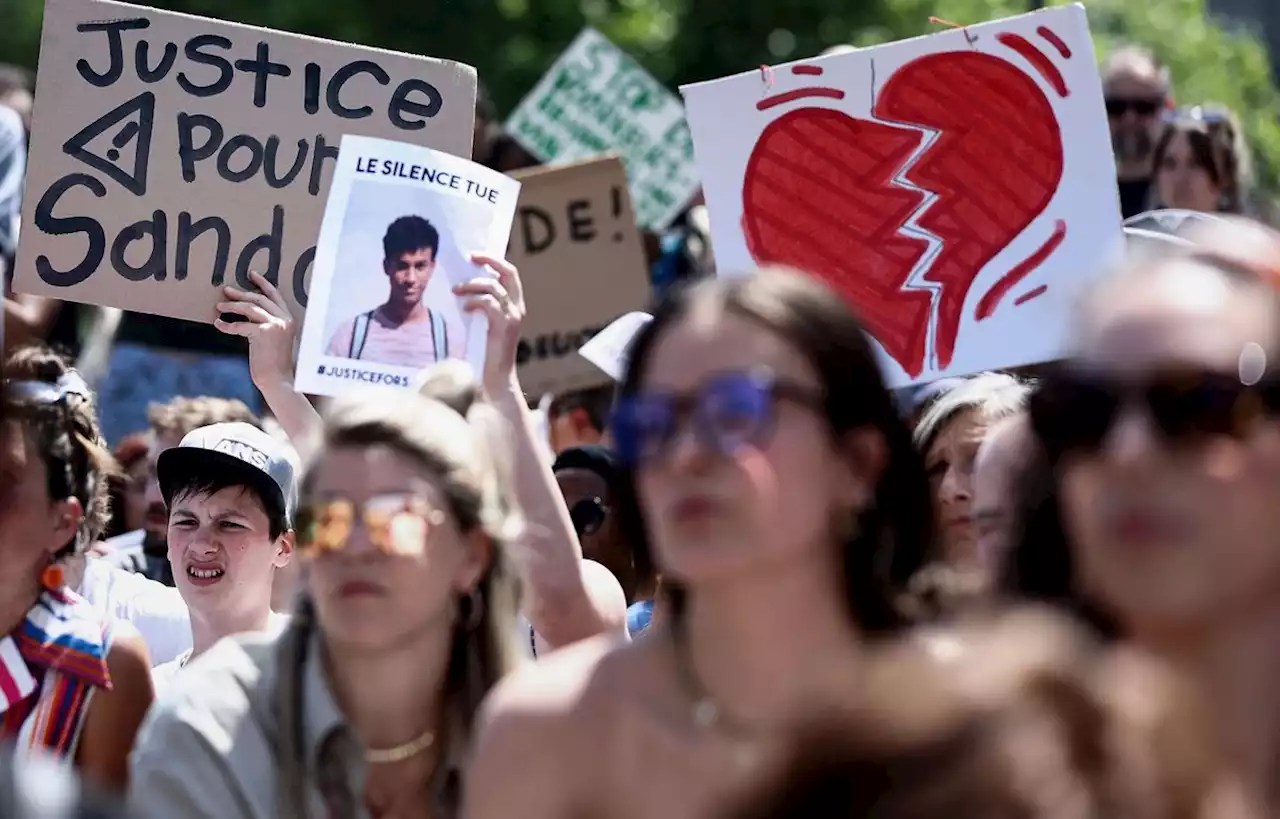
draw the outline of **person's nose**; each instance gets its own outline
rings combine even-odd
[[[1131,469],[1141,466],[1160,445],[1159,437],[1150,414],[1131,407],[1124,408],[1118,413],[1112,426],[1103,440],[1100,453],[1108,463],[1123,469]]]
[[[209,527],[201,526],[195,530],[187,544],[187,552],[197,558],[206,558],[214,556],[219,548],[212,531]]]
[[[699,434],[695,420],[690,417],[681,420],[667,446],[665,459],[670,469],[682,473],[699,472],[704,469],[712,454]]]
[[[972,483],[969,475],[957,465],[953,464],[948,467],[939,488],[939,499],[945,504],[951,504],[970,501],[972,496]]]

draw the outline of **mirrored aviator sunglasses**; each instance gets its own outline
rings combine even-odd
[[[298,509],[298,550],[305,557],[316,557],[347,549],[358,523],[364,526],[371,546],[384,554],[398,556],[415,556],[423,553],[430,528],[445,521],[445,513],[413,494],[387,494],[370,498],[362,503],[343,498],[331,499],[309,503]]]
[[[1123,411],[1132,407],[1146,413],[1163,440],[1169,444],[1183,444],[1214,436],[1245,437],[1264,416],[1280,413],[1280,378],[1270,373],[1254,383],[1244,383],[1238,375],[1194,370],[1173,370],[1154,373],[1142,378],[1123,380],[1103,374],[1060,369],[1051,374],[1032,395],[1029,406],[1032,428],[1051,461],[1070,453],[1090,454],[1100,449]]]

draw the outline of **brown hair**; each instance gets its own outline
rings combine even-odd
[[[152,432],[159,437],[181,438],[195,429],[217,423],[244,422],[262,429],[262,421],[241,400],[202,396],[198,397],[178,397],[165,404],[152,404],[148,409],[148,419]]]
[[[1158,172],[1174,138],[1180,135],[1185,136],[1194,164],[1205,171],[1222,196],[1219,212],[1236,214],[1244,212],[1246,191],[1251,175],[1248,150],[1240,134],[1240,129],[1234,116],[1228,109],[1214,109],[1206,112],[1201,106],[1174,117],[1166,124],[1155,146],[1153,154],[1153,166]]]
[[[56,556],[57,560],[83,551],[100,536],[108,521],[109,511],[107,478],[118,470],[103,438],[92,397],[69,394],[53,403],[33,401],[5,390],[5,417],[21,424],[46,467],[48,495],[52,501],[75,496],[82,504],[84,517],[76,536]],[[55,384],[65,375],[74,372],[68,361],[47,346],[35,344],[16,349],[3,364],[4,384],[23,381]]]
[[[413,460],[434,477],[463,533],[481,531],[492,541],[491,561],[473,593],[458,600],[450,660],[444,683],[444,739],[436,781],[440,812],[449,817],[458,809],[457,773],[448,766],[464,758],[479,704],[495,683],[518,665],[520,654],[515,625],[519,602],[518,577],[509,553],[524,532],[507,468],[500,416],[482,402],[479,386],[464,364],[437,366],[417,395],[347,396],[335,400],[326,413],[319,454],[336,447],[389,447]],[[280,740],[277,757],[280,767],[280,819],[300,819],[305,815],[307,774],[302,731],[302,668],[313,632],[322,627],[308,594],[301,594],[297,610],[279,644],[281,674],[278,689]],[[301,492],[305,501],[314,472],[309,470]]]
[[[775,819],[874,816],[878,819],[952,819],[968,817],[1043,819],[1124,816],[1133,819],[1190,819],[1199,815],[1220,771],[1212,737],[1182,685],[1165,672],[1132,658],[1106,653],[1059,619],[1039,612],[1020,612],[978,624],[912,638],[870,654],[864,698],[848,713],[825,713],[796,732],[793,752],[774,774],[724,817],[728,819]],[[947,659],[928,648],[929,640],[953,643]]]

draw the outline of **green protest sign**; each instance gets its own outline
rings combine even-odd
[[[617,152],[625,162],[629,187],[639,225],[644,227],[663,228],[686,207],[699,184],[682,102],[630,57],[593,29],[587,28],[577,37],[512,114],[506,126],[511,135],[542,162],[559,165],[596,157],[607,152]]]

